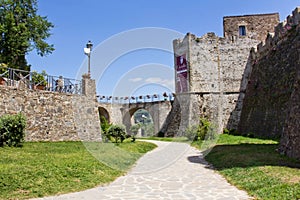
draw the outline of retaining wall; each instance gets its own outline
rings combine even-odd
[[[22,113],[27,117],[26,141],[67,141],[90,140],[101,140],[99,114],[96,105],[95,99],[84,95],[74,95],[62,93],[39,90],[22,89],[14,87],[4,86],[0,86],[0,115]],[[92,80],[86,80],[92,82]]]

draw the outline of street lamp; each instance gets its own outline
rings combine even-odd
[[[92,41],[88,41],[87,45],[86,43],[86,48],[84,48],[84,51],[85,55],[89,56],[88,57],[88,73],[89,77],[91,73],[90,72],[90,57],[93,45],[91,42]]]
[[[144,136],[145,129],[144,131],[145,127],[145,121],[147,118],[143,113],[141,117],[142,117],[143,126],[142,131],[142,136]]]

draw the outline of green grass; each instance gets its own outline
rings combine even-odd
[[[52,142],[34,143],[26,142],[22,148],[0,148],[0,199],[25,199],[79,191],[108,183],[112,181],[124,173],[124,170],[119,169],[105,163],[90,154],[87,149],[91,152],[96,153],[95,149],[100,147],[99,143],[88,143],[74,142]],[[109,145],[110,149],[117,149],[125,154],[131,155],[125,158],[130,158],[122,163],[122,169],[127,169],[131,167],[139,157],[146,152],[155,148],[154,144],[143,142],[137,142],[133,143],[123,143],[116,146],[112,144]],[[112,152],[104,151],[101,153],[98,152],[97,156],[110,157]],[[112,163],[119,160],[118,156],[114,155],[114,161],[109,161]],[[94,149],[89,148],[94,146]]]
[[[278,145],[277,141],[257,139],[238,136],[234,136],[222,134],[218,141],[218,145],[213,148],[210,153],[206,156],[206,160],[212,164],[229,182],[241,189],[245,190],[250,195],[257,199],[300,199],[300,162],[279,154],[277,151]]]

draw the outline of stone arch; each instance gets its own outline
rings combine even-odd
[[[154,129],[154,133],[155,135],[159,133],[163,127],[168,115],[168,114],[171,110],[172,106],[171,102],[167,101],[160,101],[156,102],[150,102],[138,103],[124,104],[119,106],[118,110],[120,113],[120,115],[118,115],[119,119],[118,123],[119,123],[123,124],[126,128],[127,133],[130,133],[131,122],[131,118],[133,114],[134,113],[138,110],[140,109],[144,109],[149,112],[152,118]]]
[[[132,124],[132,118],[135,112],[137,112],[139,110],[146,110],[149,114],[151,117],[152,121],[154,125],[155,128],[155,121],[153,117],[153,113],[151,113],[151,110],[146,108],[147,107],[133,107],[135,108],[131,108],[126,111],[123,116],[123,121],[122,121],[126,128],[127,133],[130,133],[130,128]],[[154,131],[156,131],[155,129]]]
[[[110,123],[110,116],[108,111],[103,107],[98,107],[98,109],[100,120],[102,115],[107,121],[108,122]]]

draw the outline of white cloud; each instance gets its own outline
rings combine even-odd
[[[162,85],[166,87],[171,88],[173,89],[174,87],[174,80],[172,79],[164,79],[157,77],[151,77],[149,78],[148,78],[144,81],[147,83],[154,83],[160,85]]]
[[[138,82],[142,80],[142,78],[136,77],[138,78],[132,78],[128,80],[131,82]]]

